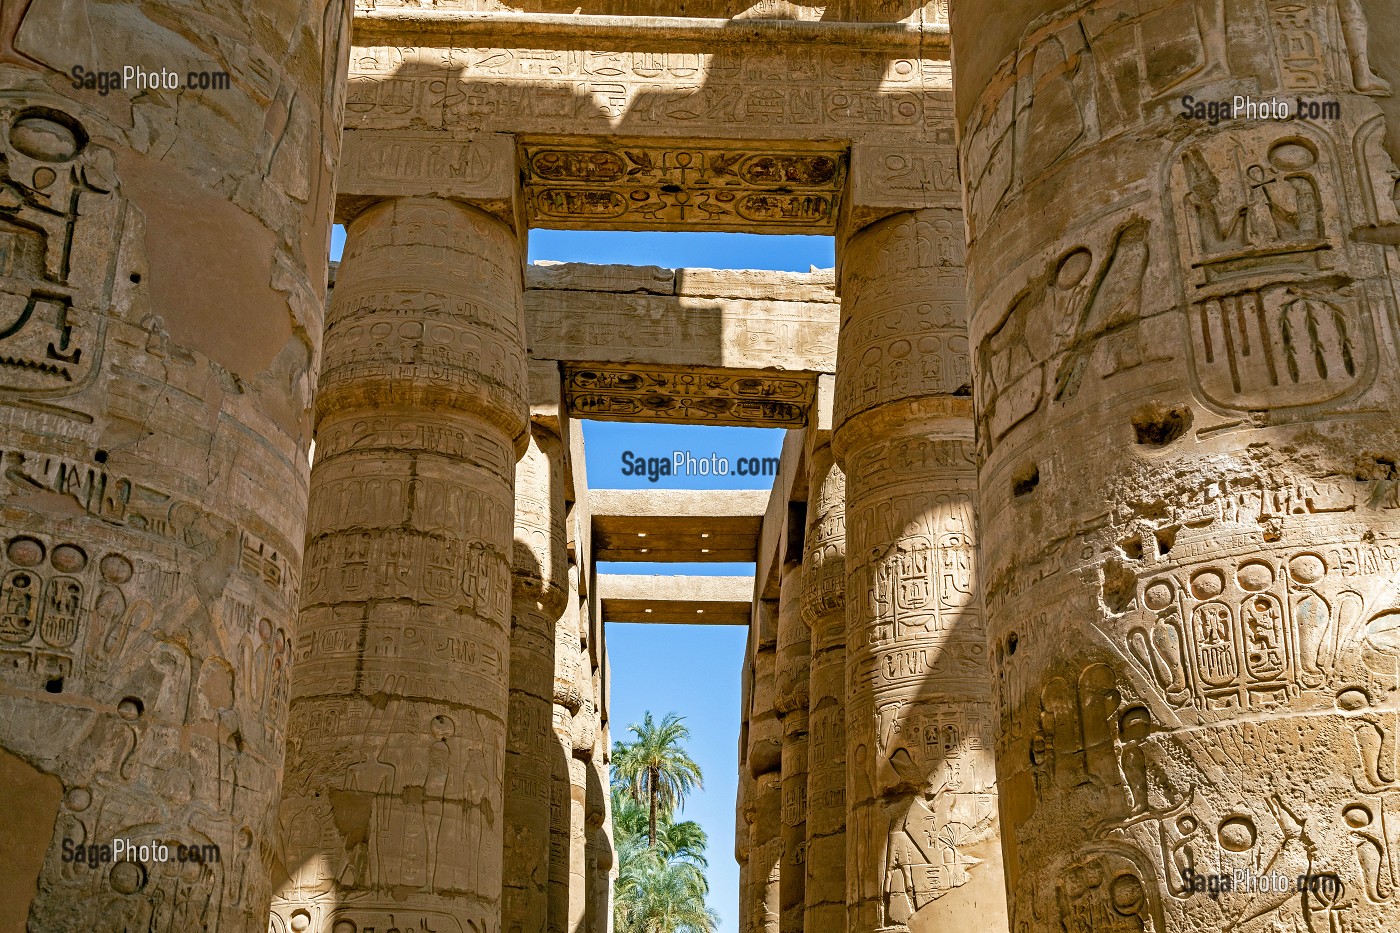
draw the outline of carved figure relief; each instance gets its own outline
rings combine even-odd
[[[1091,247],[1077,246],[1067,251],[1041,272],[1013,301],[1000,323],[993,327],[979,348],[979,384],[986,400],[981,407],[988,445],[994,446],[1016,426],[1052,402],[1068,403],[1078,395],[1088,375],[1106,379],[1148,363],[1170,358],[1147,343],[1142,330],[1143,288],[1151,253],[1151,227],[1147,221],[1134,218],[1121,225],[1108,241],[1101,258]]]

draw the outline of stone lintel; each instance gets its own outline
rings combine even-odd
[[[703,368],[684,365],[619,365],[570,363],[564,366],[565,395],[569,416],[591,420],[757,427],[798,427],[805,425],[816,390],[816,374],[759,369]]]
[[[532,358],[584,363],[632,363],[657,366],[683,366],[764,370],[775,366],[791,371],[834,373],[839,307],[834,290],[832,270],[796,273],[592,265],[562,264],[528,267],[526,292],[527,326]]]
[[[753,562],[768,493],[758,490],[595,490],[590,503],[597,561],[717,562]]]
[[[511,134],[441,130],[348,128],[344,129],[341,169],[337,181],[336,222],[344,223],[373,201],[386,197],[405,196],[443,197],[468,202],[515,225],[518,211],[515,143]]]
[[[749,625],[752,579],[746,576],[673,576],[600,574],[597,579],[604,622],[615,622]]]
[[[357,43],[374,44],[376,40],[402,42],[408,39],[458,45],[469,39],[469,44],[489,48],[493,42],[508,49],[517,46],[523,33],[535,41],[574,45],[602,41],[643,41],[650,44],[759,45],[785,44],[851,46],[894,54],[935,53],[946,55],[950,47],[947,23],[925,18],[921,9],[914,22],[871,23],[658,16],[563,14],[503,11],[478,12],[413,8],[356,10],[355,35]]]

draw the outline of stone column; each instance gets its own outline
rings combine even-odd
[[[549,887],[549,933],[575,933],[574,837],[582,833],[584,800],[581,792],[576,798],[575,789],[583,787],[586,767],[574,757],[575,719],[584,707],[583,672],[588,664],[580,644],[580,616],[577,566],[569,565],[569,598],[564,614],[556,627],[553,719],[556,747],[554,752]]]
[[[803,572],[802,565],[795,563],[781,573],[778,625],[775,710],[779,715],[782,729],[781,786],[781,813],[782,867],[780,885],[780,933],[802,933],[804,925],[806,865],[806,822],[808,767],[808,728],[809,630],[803,622],[801,611]]]
[[[776,600],[765,600],[759,603],[756,646],[753,656],[753,682],[749,728],[748,767],[753,780],[747,802],[750,830],[748,852],[751,933],[778,933],[780,920],[780,879],[782,856],[781,820],[782,802],[781,785],[782,729],[776,713],[777,609]]]
[[[503,930],[543,930],[548,914],[549,845],[552,784],[552,709],[554,674],[554,630],[569,597],[565,548],[563,450],[560,438],[542,425],[533,425],[530,448],[516,467],[515,534],[511,644],[510,701],[505,770],[505,832],[503,862]]]
[[[271,1],[253,10],[212,3],[178,33],[165,4],[6,3],[0,14],[0,445],[0,795],[6,814],[0,841],[0,928],[35,931],[179,928],[262,932],[271,895],[273,818],[282,776],[288,683],[307,506],[309,403],[321,341],[332,191],[340,141],[350,4]],[[220,71],[228,88],[137,91],[74,86],[73,68],[110,70],[126,64],[172,69],[182,83],[189,71]],[[87,866],[65,858],[65,847],[113,842],[166,843],[171,859]],[[218,847],[221,861],[194,873],[177,862],[175,846]]]
[[[842,274],[842,321],[837,363],[833,448],[846,476],[847,550],[847,896],[849,929],[865,931],[999,930],[1006,927],[991,734],[993,700],[979,594],[974,573],[976,475],[967,377],[961,213],[931,209],[892,216],[854,234],[845,245]]]
[[[610,790],[610,740],[607,728],[599,719],[591,758],[588,794],[588,822],[589,828],[587,862],[589,872],[586,928],[593,933],[606,933],[610,929],[612,872],[616,861],[613,841]],[[599,670],[594,669],[595,696],[599,698],[596,715],[601,713],[602,686]]]
[[[568,928],[572,933],[581,929],[585,921],[589,899],[590,883],[588,867],[588,847],[590,835],[601,823],[601,809],[593,808],[589,786],[595,773],[592,762],[598,731],[595,682],[587,649],[581,651],[582,663],[579,669],[581,701],[580,708],[574,719],[570,768],[570,816]]]
[[[752,919],[753,913],[749,850],[751,835],[751,809],[749,804],[753,794],[753,779],[742,751],[741,756],[737,793],[734,855],[739,867],[738,928],[740,933],[752,933]]]
[[[846,865],[845,834],[846,808],[845,669],[846,608],[845,541],[845,478],[835,463],[829,444],[822,444],[811,457],[809,515],[804,558],[801,614],[810,631],[809,724],[806,831],[805,933],[846,933],[845,889]]]
[[[317,411],[318,452],[312,478],[307,563],[290,718],[288,778],[280,816],[287,881],[277,901],[274,928],[328,930],[422,923],[454,932],[500,928],[503,780],[509,683],[514,461],[528,445],[521,293],[521,244],[506,223],[473,208],[446,200],[404,199],[378,202],[352,220],[330,310]]]
[[[1400,723],[1400,498],[1400,403],[1393,237],[1395,166],[1386,155],[1361,3],[1172,2],[1131,11],[1114,3],[964,3],[954,10],[969,224],[969,281],[982,469],[983,568],[1002,714],[998,758],[1015,929],[1073,927],[1092,914],[1128,931],[1393,929],[1400,921],[1394,866],[1400,810],[1395,734]],[[1307,119],[1219,118],[1190,101],[1231,103],[1234,96],[1316,105]],[[1284,892],[1241,886],[1215,897],[1191,891],[1240,872],[1286,879]],[[1375,5],[1393,30],[1394,6]],[[1313,890],[1298,892],[1299,876],[1314,876]]]

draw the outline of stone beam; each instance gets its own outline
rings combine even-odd
[[[669,269],[647,266],[541,263],[528,266],[526,282],[527,331],[532,359],[584,363],[635,364],[639,367],[672,365],[759,370],[779,365],[786,371],[834,373],[839,310],[832,269],[802,273],[749,270]]]
[[[694,624],[748,625],[750,621],[750,603],[753,586],[752,578],[745,576],[672,576],[601,574],[596,578],[605,622],[644,622]]]
[[[603,490],[592,492],[591,501],[595,561],[725,562],[754,562],[767,493],[760,490],[640,490]]]

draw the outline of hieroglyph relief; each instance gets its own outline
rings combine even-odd
[[[738,147],[689,146],[678,147],[642,140],[617,147],[602,147],[590,142],[523,141],[521,163],[525,168],[524,188],[528,215],[534,225],[560,228],[701,229],[781,233],[833,233],[846,177],[846,154],[841,150],[748,151]]]
[[[638,134],[719,138],[817,138],[829,135],[856,137],[916,136],[950,142],[951,104],[948,61],[907,56],[908,49],[872,49],[799,44],[763,49],[754,45],[676,44],[650,48],[634,47],[658,40],[640,38],[617,50],[480,47],[406,47],[376,43],[379,37],[368,30],[351,56],[346,126],[352,128],[407,128],[415,124],[526,133],[605,133],[625,127]]]
[[[104,343],[113,275],[125,222],[125,205],[117,191],[113,152],[91,141],[82,124],[63,109],[62,103],[49,95],[0,94],[0,143],[4,156],[0,169],[0,390],[33,398],[69,395],[85,387],[95,374]]]
[[[763,371],[705,370],[692,367],[634,367],[565,366],[565,395],[571,414],[577,417],[621,421],[654,421],[743,426],[794,427],[804,425],[816,391],[815,376],[797,374],[782,376]]]

